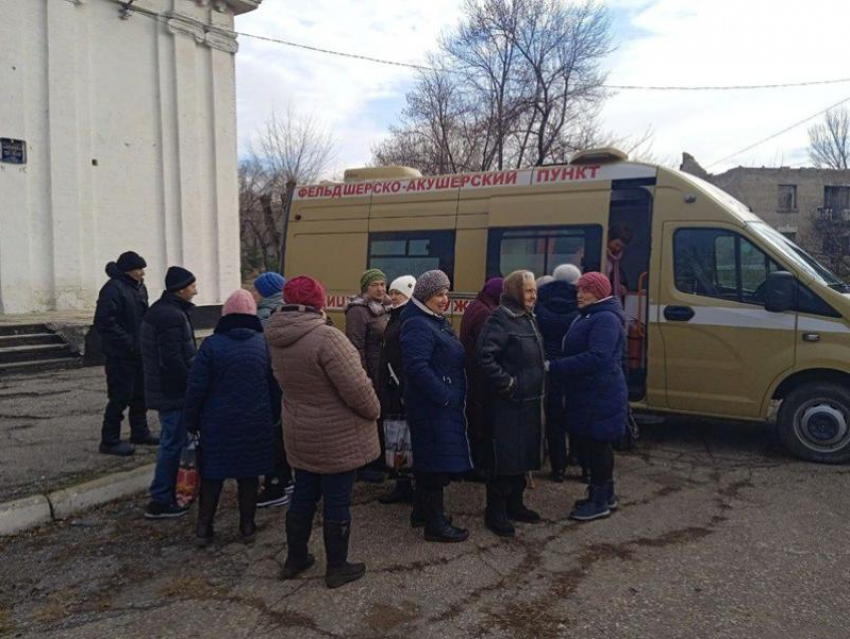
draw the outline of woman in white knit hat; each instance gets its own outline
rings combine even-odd
[[[381,356],[377,389],[381,407],[381,420],[405,420],[405,409],[403,400],[404,380],[400,339],[401,333],[401,313],[411,297],[417,281],[412,275],[404,275],[393,280],[388,290],[392,305],[381,348]],[[399,469],[394,488],[378,500],[384,504],[409,503],[413,502],[413,492],[412,479],[409,469]],[[382,452],[386,451],[382,436]]]

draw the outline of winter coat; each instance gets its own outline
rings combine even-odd
[[[113,357],[140,359],[139,339],[141,323],[148,309],[148,293],[144,284],[135,280],[126,273],[119,270],[115,262],[109,262],[106,267],[106,273],[110,279],[101,289],[98,297],[94,321],[94,325],[101,338],[104,355]]]
[[[357,296],[348,302],[345,310],[346,322],[345,333],[358,352],[363,366],[374,385],[379,377],[381,346],[385,329],[389,319],[388,310],[388,305],[366,299],[362,296]]]
[[[283,410],[284,438],[287,459],[292,467],[320,474],[336,474],[357,469],[378,458],[380,451],[376,421],[380,414],[380,406],[375,391],[361,364],[358,353],[342,332],[328,324],[323,314],[305,306],[285,305],[271,317],[265,329],[271,352],[274,373],[283,391]]]
[[[383,338],[377,388],[383,418],[403,418],[405,413],[404,398],[404,374],[401,342],[402,312],[406,306],[402,305],[391,310],[389,314],[389,318]]]
[[[189,314],[195,305],[183,300],[174,293],[165,291],[159,300],[153,304],[143,320],[140,331],[140,343],[144,369],[145,391],[146,404],[148,408],[163,411],[182,409],[186,390],[189,370],[197,352],[194,331]]]
[[[402,310],[401,342],[405,379],[404,393],[407,419],[411,430],[414,468],[418,471],[433,473],[462,473],[472,469],[464,409],[466,390],[466,378],[464,368],[464,349],[446,318],[433,313],[414,298]]]
[[[213,335],[204,340],[190,370],[183,413],[184,422],[190,432],[199,432],[202,453],[201,476],[206,479],[249,478],[272,472],[272,392],[277,383],[272,376],[270,357],[259,319],[254,315],[231,314],[220,318]]]
[[[486,322],[477,344],[477,365],[487,380],[488,390],[487,430],[492,446],[492,454],[488,465],[497,475],[516,475],[539,469],[541,465],[541,442],[545,380],[545,359],[543,342],[533,314],[528,312],[512,298],[503,295],[501,303]]]
[[[273,295],[262,299],[257,304],[257,315],[264,327],[273,312],[283,305],[283,298],[282,293],[277,293]]]
[[[579,315],[577,301],[577,288],[568,282],[556,281],[545,285],[539,289],[539,294],[535,310],[538,325],[543,338],[546,356],[550,360],[563,356],[563,340],[570,326]]]
[[[485,287],[467,307],[463,315],[460,327],[460,338],[465,350],[465,366],[468,382],[468,391],[466,407],[466,413],[470,438],[477,442],[482,440],[485,436],[485,424],[487,417],[487,387],[486,378],[476,364],[476,349],[478,338],[486,321],[499,304],[500,293],[489,291]],[[476,451],[476,465],[483,462]]]
[[[607,298],[580,310],[580,316],[571,327],[564,340],[564,357],[550,361],[550,372],[554,380],[564,385],[567,426],[572,433],[602,442],[615,441],[623,435],[628,413],[628,394],[622,362],[625,339],[625,317],[620,302],[615,298]]]

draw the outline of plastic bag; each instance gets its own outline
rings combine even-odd
[[[383,423],[385,450],[385,463],[389,469],[397,471],[404,468],[412,468],[413,464],[413,460],[411,438],[409,427],[406,420],[401,420],[385,419]]]
[[[183,508],[190,506],[195,500],[198,494],[200,483],[200,479],[198,465],[198,438],[195,434],[189,440],[181,453],[180,463],[178,473],[176,487],[176,501],[178,505]]]

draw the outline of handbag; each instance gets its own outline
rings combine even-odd
[[[389,469],[396,471],[406,468],[413,468],[413,459],[411,437],[409,426],[405,419],[384,419],[383,425],[385,448],[385,463]]]
[[[186,445],[181,452],[180,462],[178,472],[175,492],[177,505],[184,509],[191,505],[197,497],[199,491],[200,479],[198,465],[198,446],[199,440],[197,435],[191,435]]]

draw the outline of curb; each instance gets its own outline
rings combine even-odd
[[[0,504],[0,536],[13,535],[44,524],[66,519],[82,511],[142,492],[149,486],[156,464],[149,464],[129,471],[116,473],[45,495],[38,495]]]

